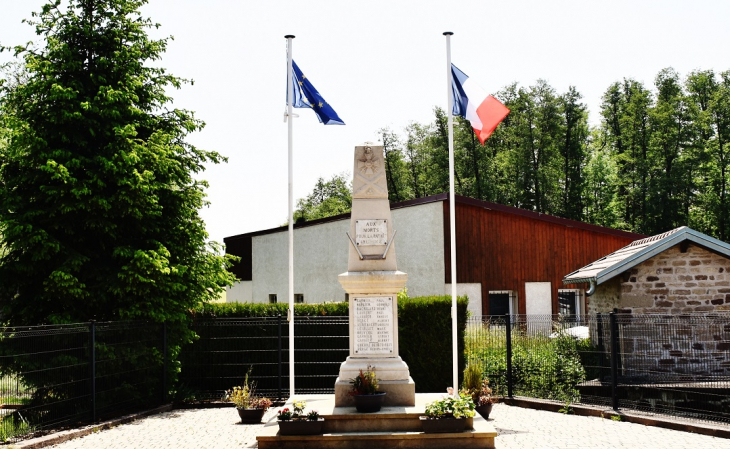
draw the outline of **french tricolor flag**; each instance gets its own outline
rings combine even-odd
[[[452,114],[461,116],[469,120],[481,144],[485,142],[504,118],[509,114],[510,110],[495,98],[487,93],[472,81],[462,71],[452,64],[452,87],[454,100]]]

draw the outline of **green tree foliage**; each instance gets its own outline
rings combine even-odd
[[[687,79],[688,100],[694,116],[694,122],[697,129],[697,140],[695,148],[698,152],[699,168],[696,174],[697,199],[690,206],[690,224],[699,230],[714,235],[723,240],[730,238],[730,208],[728,204],[728,179],[730,159],[730,71],[721,73],[719,79],[712,70],[692,72]]]
[[[650,142],[650,151],[651,177],[647,194],[650,213],[648,227],[652,230],[665,230],[677,227],[687,223],[690,197],[693,191],[693,170],[696,158],[691,150],[692,134],[692,126],[685,96],[678,73],[672,69],[664,69],[657,75],[655,84],[657,91],[655,107],[650,111],[651,137]]]
[[[631,79],[610,86],[604,95],[601,110],[603,135],[605,136],[605,147],[617,166],[617,197],[620,217],[620,221],[625,229],[643,233],[649,233],[647,197],[649,177],[649,150],[650,136],[649,111],[653,104],[651,93],[640,83]]]
[[[48,3],[29,21],[43,41],[39,47],[19,46],[13,50],[24,66],[21,81],[4,83],[0,106],[1,128],[7,129],[6,144],[0,146],[0,232],[5,249],[0,256],[0,304],[3,321],[18,325],[96,320],[143,319],[168,323],[171,349],[193,336],[187,330],[188,310],[216,297],[233,279],[218,245],[205,243],[208,236],[197,210],[206,204],[204,190],[206,183],[195,178],[206,162],[219,163],[225,159],[215,152],[200,150],[185,141],[187,135],[204,127],[191,112],[172,108],[167,91],[186,83],[155,65],[165,51],[167,40],[151,40],[146,31],[156,25],[138,13],[145,0],[71,0],[66,4],[56,1]]]
[[[392,202],[398,202],[413,197],[409,187],[407,184],[407,167],[403,152],[403,145],[399,136],[388,128],[384,128],[379,131],[384,149],[384,154],[386,173],[386,177],[389,199]]]
[[[330,180],[326,181],[322,178],[319,178],[312,192],[306,198],[298,200],[297,204],[297,208],[294,213],[294,218],[295,222],[300,222],[317,219],[349,212],[352,206],[350,175],[346,173],[342,173],[333,176]]]
[[[479,144],[469,122],[458,117],[454,118],[455,189],[457,194],[534,211],[649,235],[686,225],[724,240],[730,238],[730,99],[730,71],[717,74],[711,70],[691,72],[684,80],[674,69],[666,68],[657,74],[652,88],[630,78],[610,84],[603,95],[599,113],[600,123],[592,128],[588,124],[588,110],[575,86],[560,94],[543,79],[528,87],[510,84],[495,94],[511,111],[483,146]],[[380,131],[385,150],[387,178],[391,201],[400,201],[448,192],[448,116],[440,108],[435,108],[433,121],[425,124],[412,122],[399,134],[388,128]]]
[[[560,96],[560,109],[563,125],[563,131],[560,135],[559,148],[561,159],[561,168],[558,186],[561,192],[561,201],[559,209],[559,215],[565,217],[579,220],[583,220],[586,206],[583,193],[585,189],[585,177],[583,171],[587,162],[589,129],[588,122],[588,114],[586,106],[580,102],[582,97],[575,87],[571,86],[567,92]]]

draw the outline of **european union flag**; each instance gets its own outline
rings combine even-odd
[[[292,62],[293,70],[292,79],[294,96],[294,100],[292,106],[296,108],[312,108],[317,115],[320,122],[326,125],[345,125],[331,106],[325,100],[299,68],[293,60]],[[287,90],[287,101],[288,99],[288,88]]]

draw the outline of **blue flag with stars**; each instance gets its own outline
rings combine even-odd
[[[293,71],[292,78],[294,97],[292,104],[294,108],[310,108],[314,110],[320,122],[326,125],[345,125],[331,106],[325,100],[299,68],[293,60],[292,63]],[[288,99],[288,88],[287,90],[287,101]]]

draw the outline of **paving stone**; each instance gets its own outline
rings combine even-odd
[[[490,420],[500,434],[495,441],[497,449],[568,449],[603,448],[730,449],[730,440],[649,426],[594,417],[577,416],[496,404],[490,416]],[[264,425],[243,425],[238,422],[238,415],[233,408],[212,409],[175,410],[152,416],[53,446],[59,449],[95,449],[170,448],[181,449],[220,448],[256,448],[256,434]],[[271,408],[265,416],[264,420],[275,419],[277,408]]]

